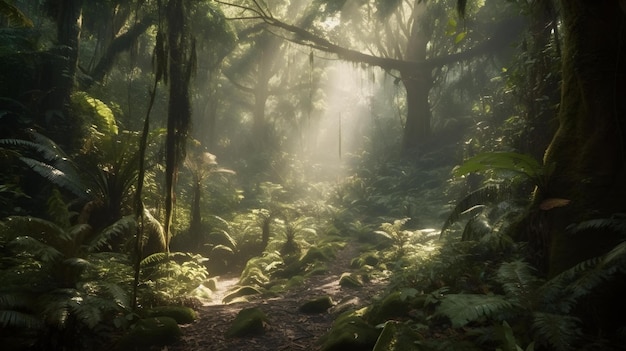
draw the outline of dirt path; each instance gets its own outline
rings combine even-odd
[[[343,288],[338,284],[342,273],[350,271],[350,260],[358,254],[358,245],[349,244],[338,253],[336,259],[329,263],[329,270],[326,275],[310,277],[300,287],[292,289],[277,297],[256,299],[249,302],[225,305],[221,304],[206,304],[198,308],[198,320],[191,324],[183,326],[183,339],[177,343],[169,346],[167,350],[182,351],[219,351],[223,350],[236,351],[246,351],[315,350],[319,349],[318,340],[330,327],[336,314],[343,310],[368,304],[375,295],[383,291],[386,282],[381,280],[372,281],[362,288],[355,289]],[[243,338],[225,338],[225,333],[239,311],[251,307],[258,307],[267,315],[269,322],[265,334]],[[326,313],[320,314],[305,314],[298,311],[299,306],[306,300],[326,295],[330,296],[337,304]],[[226,286],[236,284],[237,278],[232,277],[220,283],[221,290],[217,292],[214,301],[220,301]]]

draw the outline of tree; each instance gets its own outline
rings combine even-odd
[[[175,187],[178,169],[185,156],[185,147],[190,126],[191,114],[191,106],[189,92],[189,86],[195,67],[195,41],[189,29],[188,17],[190,4],[184,0],[170,0],[166,7],[167,31],[167,51],[169,95],[166,143],[166,166],[165,175],[166,179],[165,216],[165,222],[164,226],[166,241],[166,247],[169,249],[171,223],[175,196]]]
[[[559,127],[546,151],[544,163],[553,167],[545,193],[536,194],[538,202],[551,198],[560,198],[570,200],[569,205],[548,211],[546,221],[551,225],[545,234],[550,243],[548,266],[552,276],[587,258],[594,257],[609,250],[615,243],[616,238],[608,234],[598,237],[590,235],[574,240],[565,235],[565,228],[573,220],[609,217],[626,209],[626,138],[626,94],[626,57],[622,53],[626,43],[623,26],[626,16],[626,8],[613,1],[561,1],[564,41],[563,50],[561,103],[558,115]]]
[[[298,24],[294,25],[284,22],[265,9],[255,0],[251,5],[245,6],[219,1],[217,2],[243,9],[252,14],[244,19],[262,20],[266,24],[284,32],[283,37],[293,42],[335,55],[343,60],[381,67],[385,70],[399,72],[399,79],[405,87],[407,94],[407,114],[403,138],[403,150],[407,151],[428,142],[431,132],[430,107],[428,100],[428,95],[433,84],[433,70],[488,53],[496,52],[506,47],[511,38],[515,36],[519,30],[517,23],[512,27],[510,21],[503,21],[501,25],[496,26],[491,36],[462,51],[453,53],[444,52],[433,55],[428,54],[429,43],[431,39],[433,26],[426,2],[409,0],[405,14],[398,17],[406,22],[398,26],[405,30],[405,48],[400,48],[400,44],[394,43],[395,47],[388,50],[370,50],[371,54],[367,54],[355,49],[348,48],[319,35],[320,29]],[[305,17],[304,23],[311,23],[315,18],[341,10],[346,1],[335,2],[321,1],[326,7],[326,12],[320,14],[318,9],[309,10]],[[394,8],[405,6],[405,1],[374,1],[383,17],[392,12]],[[374,6],[369,2],[361,2],[367,6]],[[392,9],[381,10],[385,6]]]

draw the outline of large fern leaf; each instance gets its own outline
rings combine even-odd
[[[87,198],[89,194],[88,189],[83,186],[77,178],[71,176],[66,172],[49,164],[45,163],[41,161],[26,157],[20,157],[19,159],[35,172],[52,183],[71,192],[75,195],[81,198]]]
[[[574,345],[576,345],[579,338],[581,336],[580,323],[579,319],[568,315],[554,314],[542,312],[533,312],[533,332],[537,341],[544,344],[549,344],[551,349],[558,351],[566,351],[575,349]]]
[[[452,327],[457,328],[462,327],[471,322],[479,320],[486,317],[491,317],[511,311],[515,306],[503,296],[499,295],[467,294],[450,294],[445,296],[437,310],[437,314],[445,316],[451,321]]]
[[[534,269],[527,263],[520,260],[502,263],[497,272],[497,279],[502,285],[507,297],[524,307],[532,308],[533,300],[537,287],[541,284],[541,280],[534,275]]]
[[[94,252],[102,249],[106,247],[111,248],[110,243],[113,238],[122,236],[125,234],[134,233],[136,226],[136,221],[134,216],[130,215],[121,218],[114,223],[100,231],[86,246],[87,252]]]
[[[0,309],[0,324],[3,328],[12,327],[24,328],[35,329],[41,328],[43,324],[41,320],[37,316],[27,313],[19,311],[12,310],[8,310]]]
[[[584,221],[580,223],[574,224],[567,227],[568,232],[572,234],[577,234],[588,230],[599,231],[609,231],[617,234],[621,234],[626,238],[626,217],[623,215],[617,215],[611,218],[603,218]]]
[[[492,204],[502,199],[510,197],[510,188],[502,185],[488,185],[472,192],[459,201],[444,223],[441,230],[440,237],[442,237],[447,230],[464,215],[476,216],[476,215],[480,214],[486,204]]]

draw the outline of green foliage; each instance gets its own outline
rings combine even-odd
[[[186,304],[193,291],[201,285],[208,278],[209,274],[204,264],[207,259],[202,256],[178,252],[170,253],[162,252],[153,254],[145,258],[141,262],[141,283],[139,287],[138,299],[140,304],[145,307],[161,305],[176,304],[181,305]]]
[[[512,303],[507,300],[504,296],[475,294],[450,294],[445,296],[441,304],[437,309],[437,313],[449,318],[453,328],[458,328],[466,325],[471,322],[477,321],[504,314],[510,311],[513,307]]]
[[[96,132],[100,133],[103,138],[107,139],[118,133],[118,128],[115,116],[110,107],[100,100],[91,96],[85,92],[74,92],[71,97],[73,105],[73,111],[78,114],[83,116],[86,121],[95,127]]]
[[[476,155],[467,160],[460,166],[454,169],[454,176],[462,176],[471,173],[498,172],[510,173],[521,176],[540,188],[540,190],[544,190],[549,176],[554,166],[543,166],[531,156],[513,152],[487,152]]]
[[[0,147],[4,147],[0,151],[5,151],[18,159],[33,171],[47,180],[52,184],[72,192],[75,195],[84,199],[88,198],[89,191],[83,184],[78,172],[78,168],[55,142],[43,135],[38,133],[33,130],[28,130],[27,134],[30,140],[20,139],[0,139]]]

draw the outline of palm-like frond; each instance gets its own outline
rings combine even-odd
[[[163,263],[171,259],[171,257],[173,253],[162,252],[158,252],[150,255],[141,260],[140,265],[143,267],[158,264]]]
[[[467,215],[475,216],[482,212],[485,204],[491,204],[506,198],[510,197],[510,187],[502,185],[488,185],[472,192],[459,201],[453,210],[449,215],[442,227],[440,237],[443,237],[444,233],[449,229],[451,225],[458,221],[462,216]]]
[[[54,184],[65,189],[82,198],[88,198],[89,191],[76,178],[72,177],[66,172],[47,163],[27,157],[20,157],[19,159],[35,172],[49,181]]]
[[[459,328],[473,321],[476,321],[486,317],[491,317],[511,311],[515,306],[507,299],[503,296],[499,295],[465,294],[450,294],[445,296],[437,310],[437,314],[445,316],[449,318],[454,328]]]
[[[22,328],[37,329],[42,327],[42,321],[36,316],[32,314],[20,311],[0,309],[0,324],[3,328],[12,327]]]
[[[626,216],[622,214],[616,215],[611,218],[605,218],[589,220],[574,224],[567,227],[568,232],[572,234],[577,234],[588,230],[593,231],[609,231],[613,233],[620,234],[626,236]]]
[[[0,0],[0,14],[4,17],[9,20],[9,25],[13,27],[29,27],[27,28],[33,27],[33,22],[22,12],[16,7],[3,0]]]
[[[218,229],[213,231],[209,234],[208,241],[210,244],[219,245],[229,246],[232,250],[237,248],[237,243],[235,239],[225,230],[221,229]]]

